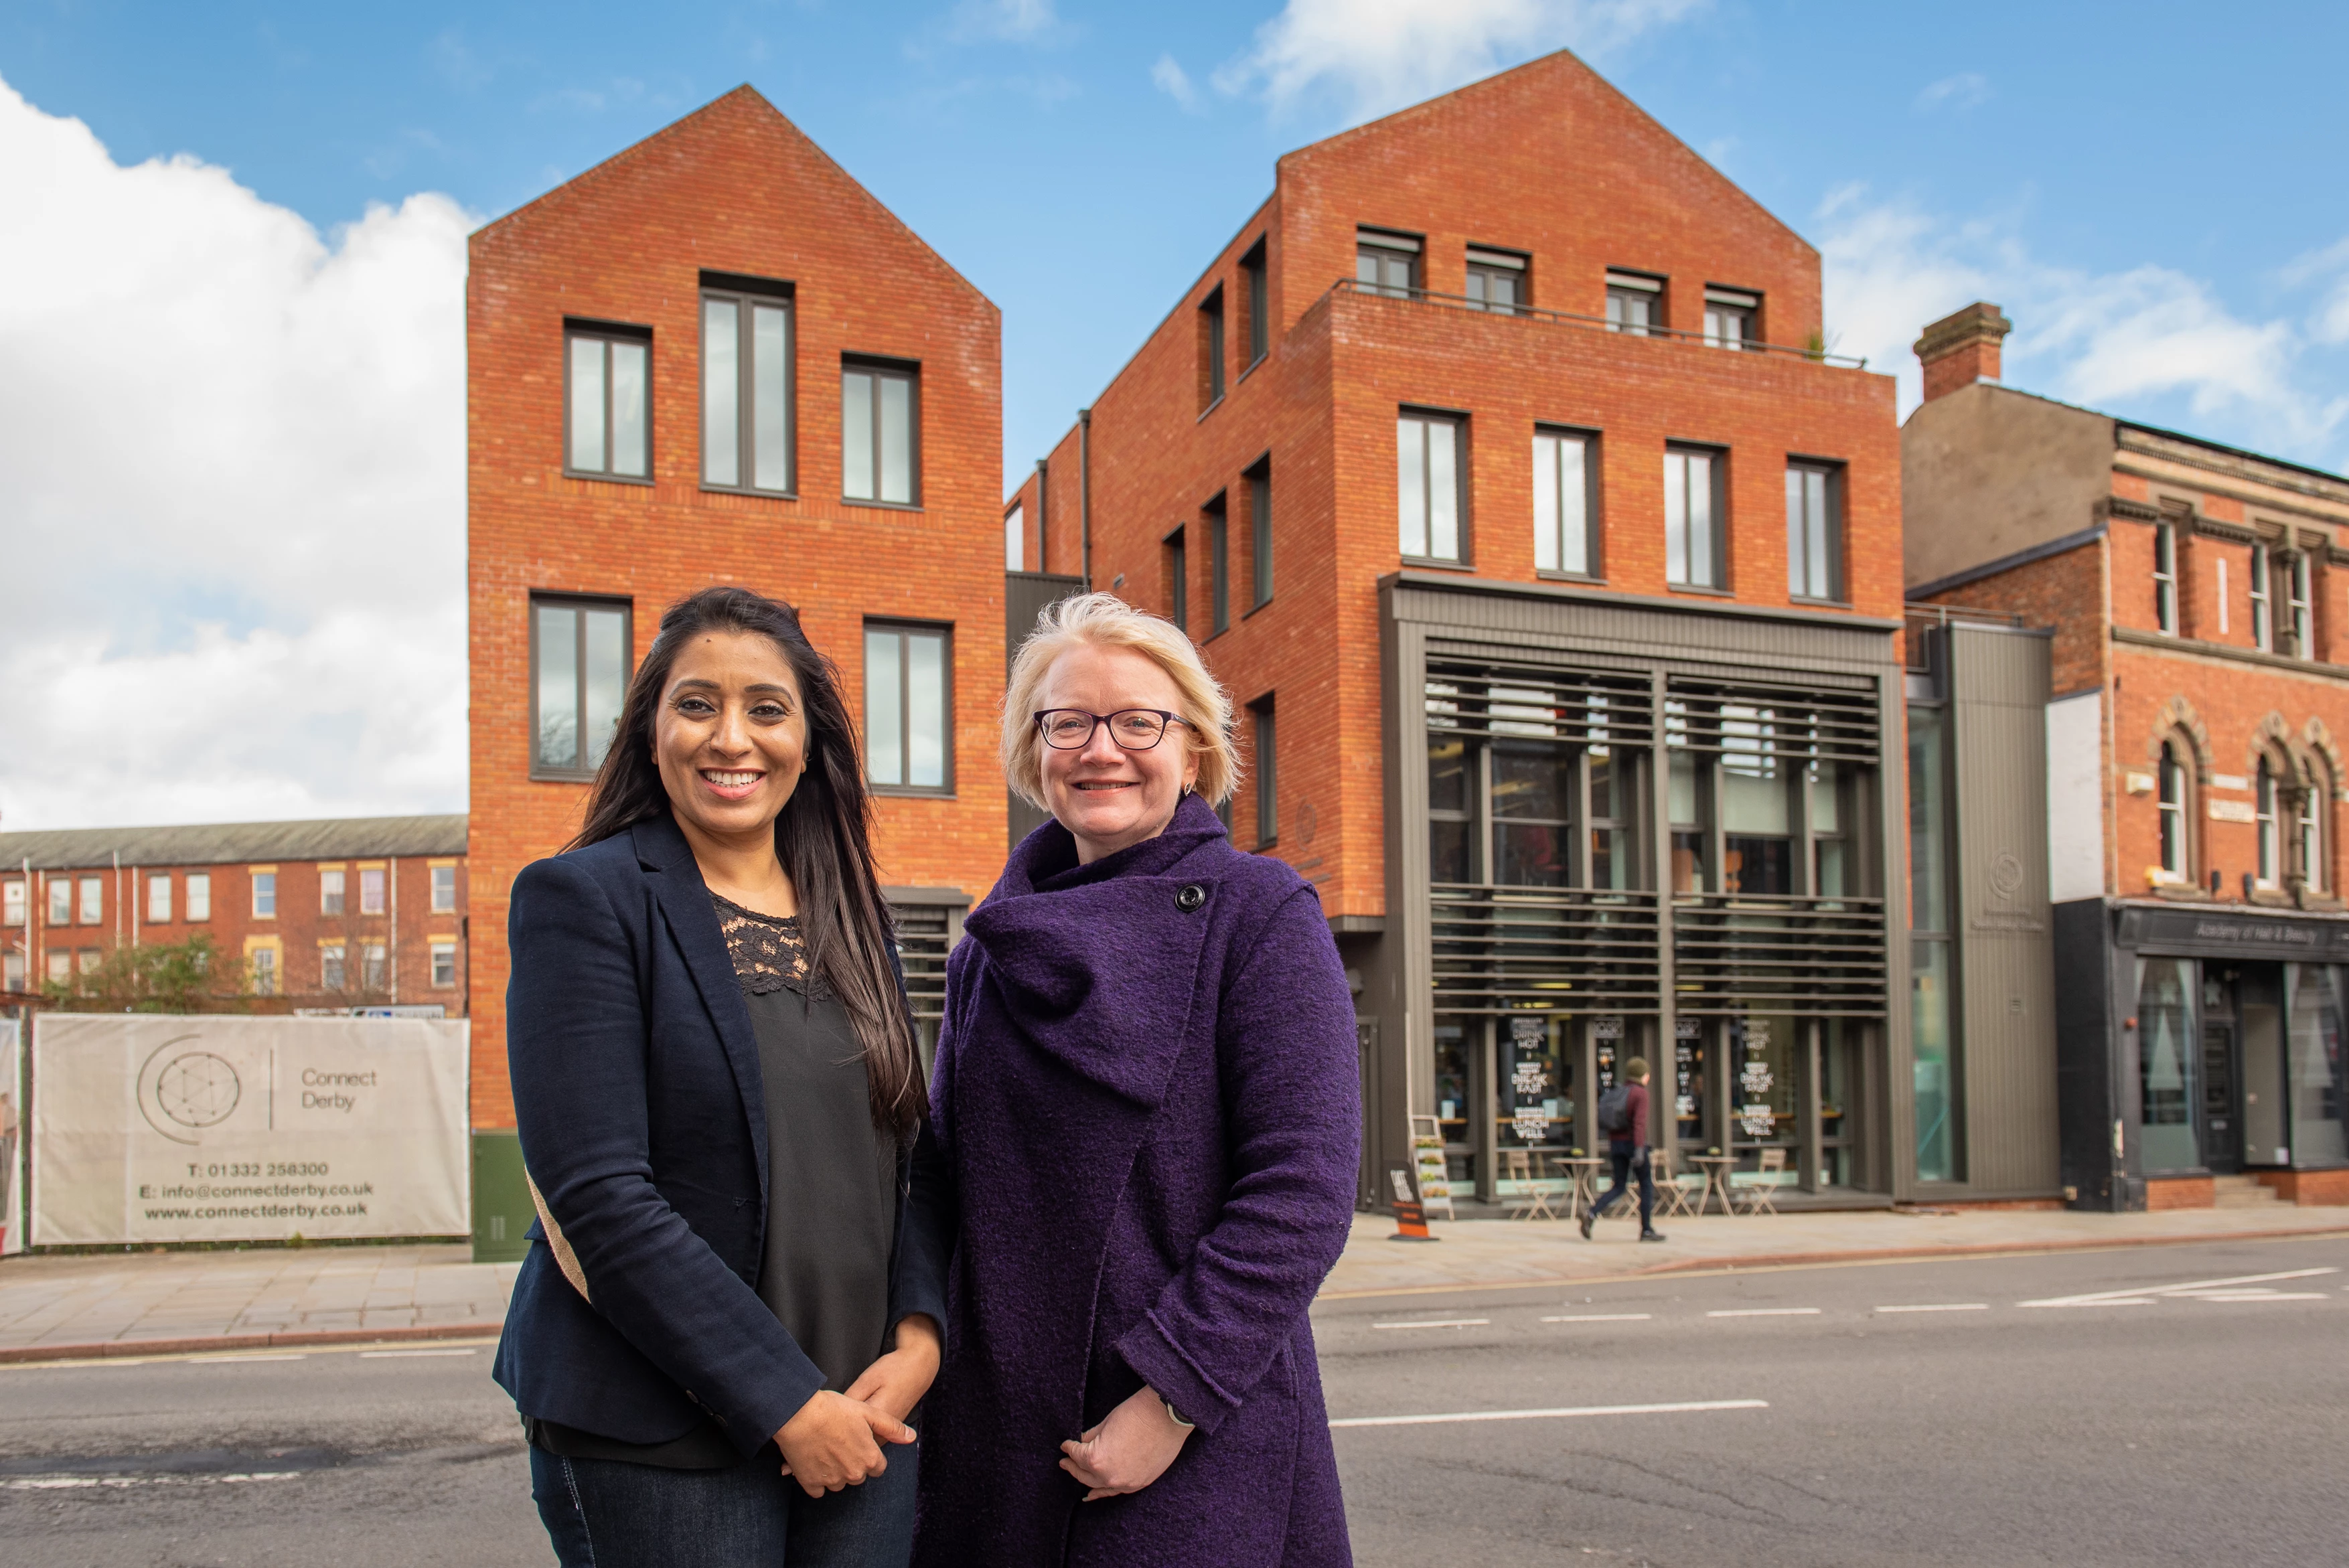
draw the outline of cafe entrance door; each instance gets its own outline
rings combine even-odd
[[[2200,1090],[2197,1130],[2203,1165],[2216,1175],[2240,1172],[2241,1141],[2236,1099],[2235,1063],[2238,1057],[2238,969],[2211,965],[2204,966],[2199,1068]]]

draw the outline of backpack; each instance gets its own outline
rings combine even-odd
[[[1628,1085],[1619,1083],[1607,1088],[1601,1096],[1597,1109],[1598,1125],[1600,1131],[1611,1136],[1621,1137],[1629,1136],[1631,1131],[1629,1100],[1630,1089]]]

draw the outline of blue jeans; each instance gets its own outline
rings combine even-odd
[[[887,1447],[887,1470],[861,1485],[812,1499],[781,1470],[771,1451],[720,1471],[669,1470],[616,1460],[564,1458],[531,1448],[533,1495],[562,1568],[904,1568],[909,1560],[914,1530],[918,1444]]]
[[[1643,1234],[1652,1229],[1651,1219],[1654,1202],[1654,1189],[1650,1171],[1647,1147],[1610,1142],[1611,1186],[1594,1204],[1593,1215],[1602,1216],[1617,1199],[1625,1194],[1630,1175],[1637,1172],[1640,1224]]]

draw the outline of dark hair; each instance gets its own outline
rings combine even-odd
[[[1650,1066],[1644,1057],[1634,1056],[1624,1063],[1623,1077],[1626,1081],[1635,1080],[1649,1075]]]
[[[793,607],[741,587],[715,585],[681,599],[663,613],[657,634],[630,684],[615,734],[588,798],[585,826],[565,850],[597,842],[672,810],[655,752],[656,716],[675,660],[689,640],[710,632],[757,634],[772,642],[794,672],[807,723],[807,768],[774,825],[777,857],[795,887],[809,967],[841,1001],[864,1055],[874,1123],[905,1140],[928,1111],[912,1028],[890,959],[891,920],[878,883],[870,841],[870,801],[837,668],[808,641]]]

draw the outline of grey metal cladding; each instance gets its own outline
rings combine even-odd
[[[2052,920],[2049,900],[2044,725],[2049,689],[2049,645],[2044,634],[1960,624],[1951,626],[1951,741],[1960,952],[1968,1187],[1985,1192],[2047,1191],[2060,1181]]]

